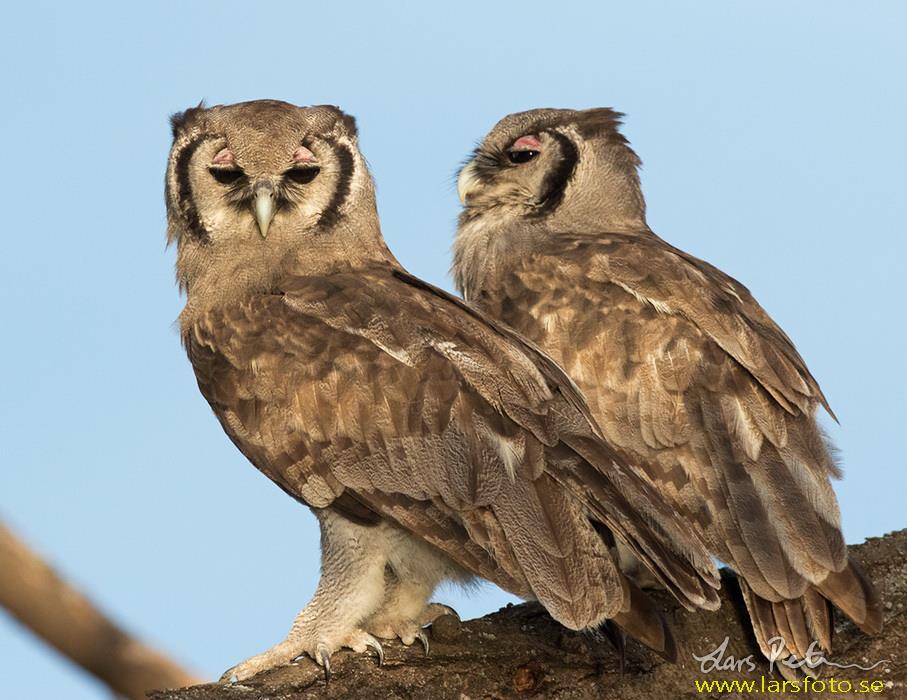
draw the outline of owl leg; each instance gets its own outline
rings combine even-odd
[[[287,663],[306,653],[324,667],[326,678],[330,679],[330,656],[339,649],[347,647],[361,653],[371,648],[377,655],[379,663],[384,660],[380,642],[362,628],[362,624],[380,606],[385,594],[385,572],[388,548],[392,538],[393,528],[389,525],[364,526],[356,524],[329,510],[316,511],[320,523],[322,552],[321,577],[313,598],[297,616],[286,639],[264,652],[248,659],[225,672],[220,681],[241,681],[265,670]]]
[[[431,592],[424,585],[399,582],[392,585],[383,605],[366,623],[365,628],[374,636],[386,639],[399,638],[405,646],[409,646],[419,639],[427,656],[429,652],[429,640],[424,627],[443,615],[453,615],[458,617],[456,611],[444,604],[427,602]]]
[[[364,625],[365,629],[374,636],[388,639],[399,638],[405,646],[412,645],[418,638],[427,655],[429,651],[429,641],[424,627],[445,614],[458,615],[453,609],[443,604],[427,602],[440,582],[450,579],[466,582],[472,578],[438,550],[402,531],[397,531],[386,570],[386,593],[383,603]]]

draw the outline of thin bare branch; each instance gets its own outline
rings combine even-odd
[[[79,666],[99,679],[118,695],[143,700],[149,690],[178,687],[199,683],[198,679],[165,656],[130,635],[96,608],[88,598],[69,584],[47,563],[30,549],[0,522],[0,603],[22,624]]]

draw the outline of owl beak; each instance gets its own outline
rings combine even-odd
[[[274,191],[272,187],[269,183],[260,183],[255,189],[253,203],[254,215],[262,238],[266,238],[272,220],[276,212],[275,199],[276,199]]]
[[[461,169],[457,179],[457,191],[462,205],[467,205],[467,199],[470,193],[477,188],[480,183],[475,168],[475,161],[472,160]]]

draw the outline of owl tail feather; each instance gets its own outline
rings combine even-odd
[[[882,610],[877,591],[859,566],[852,560],[848,560],[848,564],[842,571],[830,573],[818,587],[821,594],[837,607],[864,632],[871,635],[878,634],[882,628]]]
[[[813,648],[813,652],[830,651],[833,628],[829,602],[814,589],[809,588],[801,598],[773,602],[757,596],[741,577],[739,583],[755,637],[761,652],[768,659],[775,662],[775,666],[786,678],[795,679],[803,677],[800,672],[815,677],[817,671],[804,664],[797,670],[782,662],[792,660],[806,659],[810,645],[815,641],[821,649]]]
[[[676,663],[678,656],[677,645],[669,623],[647,595],[635,584],[625,578],[629,594],[628,601],[630,605],[625,605],[626,610],[622,611],[610,620],[628,634],[644,644],[669,662]]]
[[[823,651],[829,654],[832,650],[833,626],[832,605],[842,610],[860,629],[869,634],[876,634],[881,630],[882,622],[881,608],[876,591],[857,565],[851,560],[841,572],[832,572],[820,585],[809,587],[801,598],[773,602],[756,595],[742,577],[738,579],[757,643],[765,658],[781,662],[792,657],[799,660],[809,657],[811,645],[813,654]],[[781,663],[776,666],[784,676],[799,676],[788,664]],[[797,670],[814,677],[817,671],[805,664]]]

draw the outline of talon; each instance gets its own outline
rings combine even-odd
[[[235,684],[238,682],[238,678],[235,672],[234,667],[226,671],[219,679],[218,683],[229,684]]]
[[[459,621],[461,619],[456,610],[449,606],[439,603],[430,603],[426,607],[421,616],[417,620],[420,626],[433,623],[436,619],[444,615],[451,615]]]
[[[449,606],[442,604],[436,604],[445,611],[441,614],[447,614],[452,616],[459,620],[461,619],[459,614],[456,610]]]
[[[384,664],[384,651],[382,646],[378,640],[371,636],[366,639],[366,645],[375,651],[379,667]]]
[[[424,629],[420,629],[417,637],[422,644],[424,648],[425,656],[429,656],[430,651],[429,644],[429,640],[427,635]]]
[[[330,655],[326,647],[320,644],[316,651],[319,663],[323,666],[325,679],[326,684],[330,682],[332,676],[330,660]]]

